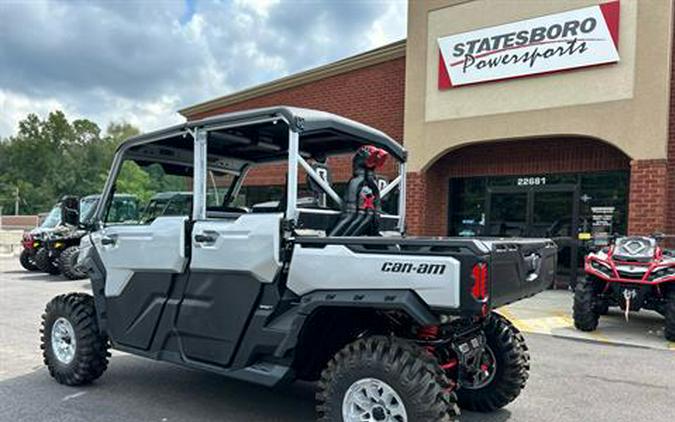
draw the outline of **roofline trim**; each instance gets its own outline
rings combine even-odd
[[[321,66],[284,77],[227,95],[223,96],[178,110],[178,113],[190,120],[197,114],[206,112],[254,98],[303,85],[312,82],[324,79],[344,73],[406,56],[406,39],[399,41],[353,56]]]

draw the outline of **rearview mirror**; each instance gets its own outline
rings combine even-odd
[[[75,226],[79,226],[79,198],[74,196],[67,196],[62,199],[61,204],[61,219],[64,224]]]

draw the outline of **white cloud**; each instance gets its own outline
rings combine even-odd
[[[69,108],[54,98],[48,98],[34,99],[22,94],[0,89],[0,110],[3,110],[0,114],[0,134],[10,134],[15,132],[18,128],[18,122],[31,112],[45,118],[49,112],[57,109],[62,110],[72,117],[77,117],[76,111]]]
[[[71,118],[88,117],[104,127],[111,121],[123,119],[146,130],[180,121],[176,109],[361,52],[405,37],[406,1],[348,0],[266,0],[138,2],[67,2],[55,0],[33,0],[29,2],[0,3],[3,22],[0,29],[0,137],[14,133],[18,121],[31,112],[45,114],[54,109],[62,109]]]

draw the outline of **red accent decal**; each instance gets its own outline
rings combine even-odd
[[[616,47],[618,50],[619,34],[620,10],[620,1],[618,0],[617,1],[606,3],[599,5],[601,11],[610,34]]]
[[[374,202],[375,196],[371,194],[363,194],[362,197],[363,200],[361,209],[366,209],[366,210],[370,209],[371,210],[375,209],[375,205]]]
[[[443,90],[452,88],[452,84],[442,53],[439,48],[439,62],[438,85],[438,89]]]

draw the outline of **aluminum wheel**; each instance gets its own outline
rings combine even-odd
[[[462,388],[471,389],[471,390],[480,389],[490,384],[494,380],[497,369],[497,364],[495,356],[489,345],[485,345],[484,351],[481,356],[476,369],[463,375],[461,383]]]
[[[75,356],[76,350],[76,341],[74,328],[70,322],[65,317],[60,317],[53,324],[51,332],[51,345],[54,354],[60,363],[67,365],[71,363]]]
[[[372,378],[366,378],[354,382],[348,389],[345,394],[342,405],[342,411],[343,421],[348,422],[407,422],[407,416],[404,404],[397,392],[390,386],[386,383],[378,379]]]

